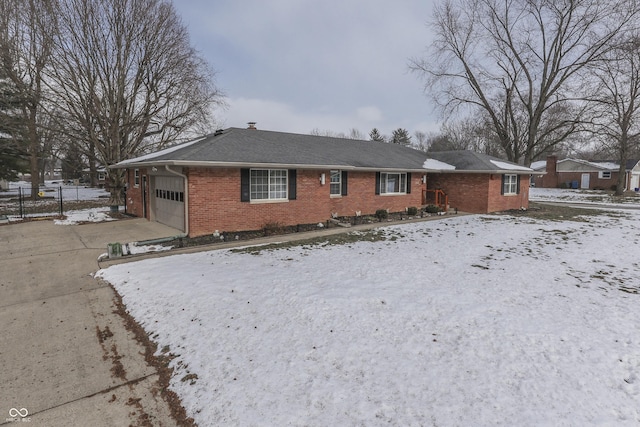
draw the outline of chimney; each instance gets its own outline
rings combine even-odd
[[[255,125],[256,125],[256,122],[248,122],[247,125],[248,123],[248,128],[246,129],[250,129],[255,130],[257,129]]]

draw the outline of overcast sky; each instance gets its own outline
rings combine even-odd
[[[246,127],[247,122],[256,121],[258,129],[302,133],[309,133],[314,130],[348,133],[352,127],[366,135],[376,126],[382,134],[389,135],[393,129],[405,128],[412,134],[417,130],[428,132],[439,129],[437,116],[429,99],[424,95],[422,81],[407,68],[410,58],[423,55],[431,38],[426,24],[431,16],[431,1],[401,0],[174,0],[175,7],[189,29],[193,44],[217,71],[217,86],[227,94],[228,109],[216,113],[220,127]]]

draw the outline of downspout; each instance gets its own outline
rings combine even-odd
[[[189,234],[189,208],[188,177],[185,175],[174,170],[170,169],[169,165],[165,165],[165,170],[170,173],[182,177],[184,180],[184,191],[185,221],[184,226],[185,224],[185,229],[183,237],[187,237]]]

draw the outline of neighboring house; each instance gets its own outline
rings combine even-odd
[[[528,207],[528,178],[532,170],[496,159],[467,152],[447,153],[426,153],[395,144],[247,129],[229,128],[158,152],[121,162],[111,167],[126,169],[127,181],[127,212],[172,226],[194,237],[213,233],[258,230],[268,224],[291,225],[316,224],[326,221],[333,216],[373,215],[379,209],[397,212],[424,205],[427,186],[440,188],[449,194],[449,207],[468,212],[487,212]]]
[[[107,169],[102,166],[98,166],[96,170],[96,187],[108,189],[107,180]],[[91,183],[91,170],[88,168],[84,168],[82,176],[82,181],[86,183]]]
[[[536,187],[547,188],[556,188],[560,187],[571,188],[607,190],[614,190],[617,183],[619,171],[619,163],[612,161],[590,161],[568,158],[559,161],[556,156],[548,156],[546,162],[537,162],[531,166],[534,171],[545,172],[545,174],[533,175],[533,183]],[[640,186],[640,160],[634,159],[628,161],[626,167],[625,190],[634,190]]]

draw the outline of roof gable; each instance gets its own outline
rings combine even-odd
[[[603,170],[617,170],[618,165],[613,165],[614,167],[612,169],[611,164],[607,163],[603,163],[591,162],[586,160],[567,158],[568,159],[558,160],[556,168],[557,172],[597,172]]]

